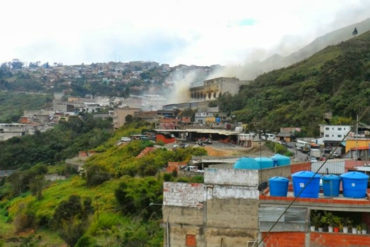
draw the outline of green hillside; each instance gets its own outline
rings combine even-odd
[[[162,187],[163,181],[201,182],[203,177],[186,178],[178,177],[176,173],[164,173],[163,169],[169,161],[188,161],[192,155],[205,155],[206,151],[202,148],[178,148],[174,150],[168,150],[161,146],[155,146],[156,150],[141,157],[136,156],[147,147],[153,147],[154,143],[147,141],[133,141],[127,144],[117,145],[117,141],[123,136],[142,132],[150,129],[150,125],[143,123],[133,123],[118,130],[106,141],[95,148],[96,154],[90,158],[85,166],[85,172],[81,175],[76,175],[77,171],[62,163],[46,166],[41,162],[28,169],[20,170],[4,180],[0,180],[0,246],[67,246],[136,246],[163,246],[163,232],[160,226],[161,221]],[[52,174],[56,173],[66,175],[68,179],[48,183],[44,178],[47,173]],[[93,133],[91,129],[87,134]]]
[[[219,99],[218,104],[223,111],[234,114],[238,120],[248,123],[250,129],[263,129],[267,131],[277,131],[281,127],[294,126],[303,127],[307,135],[318,135],[318,123],[323,122],[323,113],[332,112],[334,117],[331,123],[348,123],[353,121],[357,114],[361,115],[365,108],[370,105],[370,31],[359,36],[335,46],[329,46],[307,59],[289,67],[266,73],[256,78],[250,85],[244,86],[236,96],[224,95]],[[370,122],[370,113],[361,121]]]

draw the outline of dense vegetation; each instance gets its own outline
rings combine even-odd
[[[47,164],[54,164],[54,163],[76,155],[78,151],[93,148],[100,144],[109,138],[112,132],[111,121],[107,120],[94,119],[91,115],[85,115],[77,117],[70,117],[68,121],[62,121],[52,129],[43,133],[37,132],[33,135],[21,137],[14,137],[6,141],[0,143],[0,169],[13,169],[30,166],[40,162]]]
[[[17,122],[19,118],[23,115],[23,110],[35,110],[40,109],[44,107],[51,102],[52,99],[51,96],[42,94],[31,94],[10,92],[0,91],[0,123],[9,122]],[[1,90],[1,85],[0,88]]]
[[[298,126],[302,127],[307,135],[318,135],[318,124],[323,121],[324,112],[332,112],[335,117],[333,123],[347,123],[356,118],[356,114],[361,115],[365,108],[370,105],[370,31],[348,41],[335,46],[330,46],[307,59],[290,67],[273,71],[259,76],[249,85],[243,87],[239,94],[235,96],[225,95],[219,99],[218,104],[223,111],[235,114],[238,120],[249,123],[250,129],[263,129],[269,131],[278,131],[278,127]],[[366,114],[363,122],[370,122],[370,114]]]
[[[270,141],[266,141],[265,145],[273,152],[276,153],[288,156],[292,156],[293,154],[283,145],[279,143]]]
[[[149,141],[135,141],[125,144],[117,145],[119,139],[123,136],[145,132],[151,128],[149,124],[133,122],[116,131],[108,140],[93,149],[98,152],[88,160],[85,166],[85,174],[81,176],[72,174],[68,179],[54,182],[49,182],[44,179],[46,173],[56,172],[54,166],[36,165],[29,169],[19,171],[0,183],[0,238],[6,246],[18,246],[22,244],[26,246],[62,246],[66,243],[71,246],[163,246],[163,233],[160,225],[161,217],[162,189],[163,181],[199,182],[202,177],[188,178],[178,177],[176,173],[163,173],[163,169],[169,161],[188,161],[192,155],[203,155],[207,152],[201,148],[179,148],[172,150],[168,150]],[[143,156],[137,157],[147,147],[156,147],[154,151]],[[23,186],[17,190],[13,188],[16,183]],[[84,134],[91,133],[91,129]],[[66,169],[65,165],[58,165]],[[44,159],[39,162],[46,163]]]

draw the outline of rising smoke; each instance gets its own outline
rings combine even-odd
[[[230,64],[226,66],[218,66],[208,70],[196,68],[185,69],[181,68],[172,73],[168,79],[173,85],[172,89],[169,93],[170,96],[169,103],[178,103],[187,102],[190,100],[189,89],[192,84],[197,83],[201,84],[202,80],[220,77],[236,77],[242,80],[252,80],[264,73],[292,65],[309,57],[328,46],[337,44],[348,39],[352,38],[352,32],[355,26],[359,31],[359,35],[370,30],[370,18],[358,23],[352,24],[328,33],[317,38],[312,41],[304,41],[298,38],[289,37],[288,40],[285,39],[271,51],[263,50],[256,50],[250,53],[245,61],[240,64]],[[292,42],[302,44],[301,48],[296,44],[292,45]]]

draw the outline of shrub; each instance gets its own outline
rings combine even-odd
[[[62,201],[57,207],[53,216],[54,226],[58,230],[59,234],[66,242],[70,246],[74,246],[79,239],[85,232],[89,224],[88,218],[90,214],[92,214],[94,210],[91,204],[91,198],[85,198],[82,204],[81,202],[81,198],[75,195],[71,195],[67,201]]]
[[[82,236],[77,242],[75,246],[76,247],[87,247],[96,246],[96,243],[94,239],[89,236]]]
[[[25,230],[34,226],[35,221],[35,217],[33,213],[29,210],[28,206],[24,204],[21,204],[16,214],[13,222],[14,224],[15,230],[17,233]]]
[[[165,173],[163,176],[164,181],[168,182],[169,181],[173,181],[173,175],[170,173]]]
[[[97,165],[92,165],[87,168],[86,177],[88,187],[89,186],[95,186],[100,184],[110,179],[110,175],[107,169],[104,167]]]

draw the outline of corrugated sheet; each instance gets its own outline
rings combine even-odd
[[[275,226],[272,230],[272,232],[280,232],[299,231],[303,232],[307,230],[306,217],[307,209],[303,208],[298,208],[292,207],[287,211]],[[259,224],[261,232],[267,232],[277,219],[283,213],[285,209],[284,207],[278,207],[272,206],[270,207],[261,207],[259,210]]]
[[[333,160],[328,160],[324,166],[320,169],[319,174],[328,174],[326,173],[333,174],[341,174],[345,172],[345,161]],[[316,172],[320,167],[323,163],[323,161],[319,161],[321,162],[313,162],[311,166],[311,171]]]

